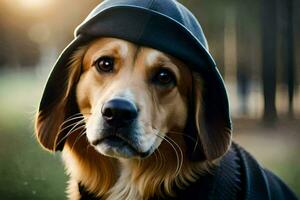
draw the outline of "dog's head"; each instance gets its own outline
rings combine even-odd
[[[223,119],[224,114],[217,101],[218,96],[212,91],[208,91],[211,86],[206,84],[199,73],[195,73],[186,63],[158,50],[138,45],[124,40],[113,38],[100,38],[77,50],[73,55],[65,85],[60,88],[61,94],[46,108],[38,113],[36,124],[36,133],[41,144],[47,149],[54,150],[69,136],[74,133],[87,138],[90,145],[94,146],[97,151],[103,155],[121,158],[145,158],[158,149],[163,141],[175,145],[172,141],[176,135],[181,135],[185,139],[188,156],[191,158],[212,160],[221,157],[227,150],[231,141],[230,131]]]

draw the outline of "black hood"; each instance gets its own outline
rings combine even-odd
[[[219,73],[215,63],[208,50],[207,42],[201,27],[199,23],[192,13],[180,3],[174,0],[106,0],[97,6],[79,26],[75,29],[75,38],[63,51],[55,64],[47,82],[42,99],[40,104],[39,111],[42,111],[52,104],[58,97],[62,95],[62,86],[66,84],[67,74],[67,67],[71,56],[77,48],[99,37],[113,37],[123,39],[144,46],[154,48],[167,53],[187,63],[191,70],[199,74],[203,78],[204,86],[203,98],[204,118],[207,124],[206,127],[208,133],[215,131],[215,127],[219,126],[218,130],[231,130],[231,124],[227,96],[223,81]]]

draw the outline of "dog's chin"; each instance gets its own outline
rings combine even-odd
[[[108,137],[98,141],[97,144],[93,145],[98,152],[106,156],[117,158],[135,159],[133,158],[142,159],[146,158],[149,156],[153,153],[153,147],[148,150],[143,152],[138,149],[126,141],[121,138],[117,137]]]

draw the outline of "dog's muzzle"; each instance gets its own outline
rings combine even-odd
[[[92,144],[98,148],[106,155],[121,157],[146,157],[152,152],[147,149],[146,152],[141,145],[140,141],[141,139],[140,130],[138,127],[138,118],[139,110],[135,104],[130,101],[126,99],[120,98],[115,98],[105,102],[101,110],[101,116],[103,120],[102,128],[100,132],[99,131],[100,137],[96,140],[92,141]]]

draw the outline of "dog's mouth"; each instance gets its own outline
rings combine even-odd
[[[127,138],[117,134],[112,134],[114,135],[109,135],[101,138],[92,142],[96,149],[99,149],[100,152],[108,156],[117,157],[130,158],[135,157],[144,158],[148,157],[151,153],[151,149],[145,152],[141,151],[138,147],[134,142]]]

